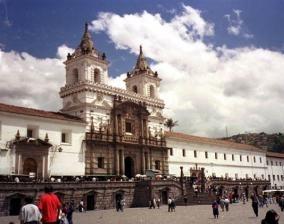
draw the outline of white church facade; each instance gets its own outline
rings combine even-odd
[[[283,169],[284,161],[284,155],[269,153],[249,145],[240,144],[213,139],[187,135],[182,133],[168,132],[164,130],[165,117],[163,116],[164,102],[159,96],[160,79],[158,73],[151,70],[141,48],[135,66],[127,75],[125,80],[126,90],[113,87],[108,84],[108,62],[105,55],[96,50],[86,24],[82,40],[74,53],[68,55],[65,63],[66,69],[66,83],[60,90],[59,94],[63,101],[63,106],[60,112],[51,112],[3,104],[0,104],[0,175],[22,174],[28,176],[31,172],[38,178],[45,179],[51,176],[78,175],[111,175],[132,177],[138,174],[144,174],[147,169],[159,170],[160,174],[180,176],[180,169],[182,165],[185,176],[191,176],[190,169],[194,167],[204,168],[206,177],[219,177],[237,179],[243,178],[260,179],[270,179],[272,186],[284,187]]]

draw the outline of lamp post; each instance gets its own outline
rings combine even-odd
[[[184,176],[183,170],[183,166],[180,166],[180,183],[182,191],[182,195],[184,195],[184,186],[183,182]]]

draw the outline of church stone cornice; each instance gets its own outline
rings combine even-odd
[[[77,62],[79,60],[86,59],[86,58],[90,60],[95,61],[99,64],[104,64],[106,68],[108,66],[109,62],[106,60],[102,60],[101,58],[93,56],[94,55],[88,54],[90,55],[82,55],[78,56],[75,58],[70,58],[70,59],[65,61],[64,64],[66,65],[74,63],[72,62]]]
[[[152,98],[140,95],[130,91],[111,86],[105,84],[101,84],[95,83],[91,81],[81,81],[77,83],[70,85],[65,85],[67,86],[61,88],[59,93],[61,98],[80,92],[88,91],[101,93],[105,95],[109,95],[112,96],[116,95],[121,96],[123,100],[127,100],[132,101],[137,103],[141,102],[145,102],[147,106],[152,106],[157,107],[163,109],[165,105],[163,100],[155,98]]]

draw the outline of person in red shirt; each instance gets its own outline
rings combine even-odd
[[[57,196],[53,193],[53,189],[52,186],[46,186],[44,190],[46,192],[40,198],[38,206],[42,214],[42,223],[45,224],[56,224],[58,220],[59,212],[60,212],[61,204]]]

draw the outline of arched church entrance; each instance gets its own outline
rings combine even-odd
[[[126,175],[129,179],[130,178],[134,177],[134,162],[132,158],[130,157],[126,157],[125,160],[125,177]]]
[[[37,175],[37,163],[34,159],[30,158],[28,158],[24,160],[23,170],[23,174],[28,175],[32,174],[31,173],[35,174],[35,178]]]

